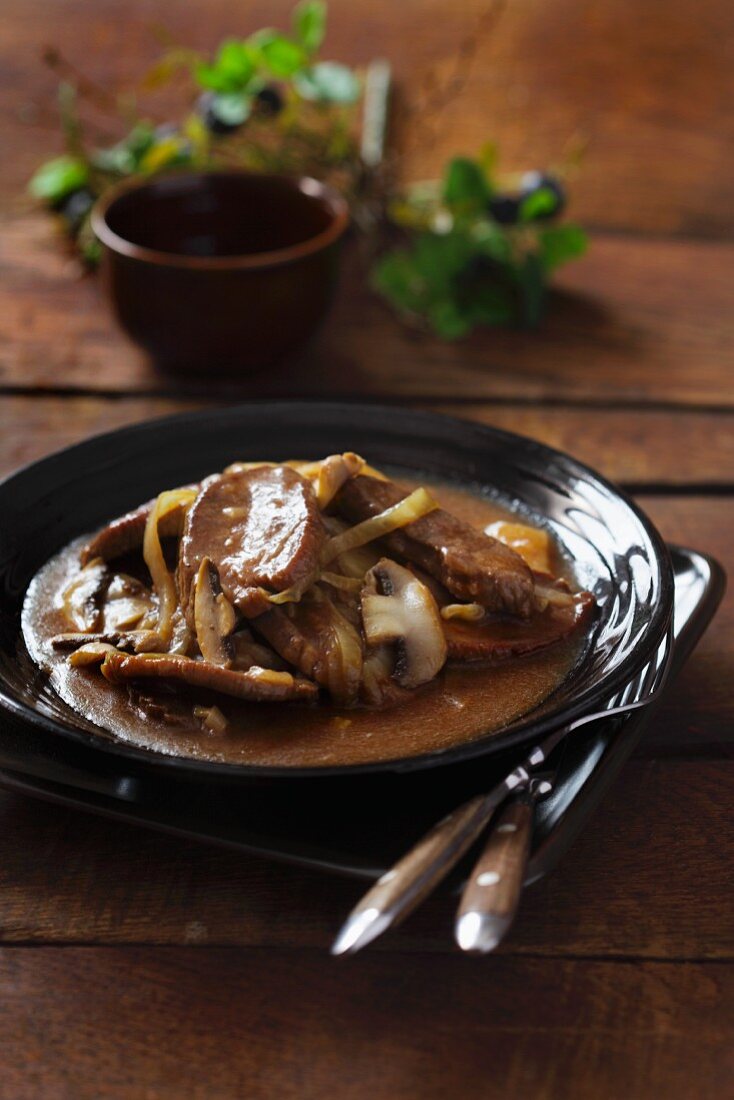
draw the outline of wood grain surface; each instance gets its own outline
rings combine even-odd
[[[49,1095],[87,1100],[99,1097],[213,1098],[261,1096],[317,1100],[331,1093],[352,1100],[384,1095],[396,1100],[460,1096],[470,1081],[480,1093],[516,1100],[562,1096],[690,1095],[691,1065],[696,1064],[696,1098],[713,1100],[725,1094],[732,1070],[730,1032],[734,993],[731,968],[726,965],[492,958],[479,960],[417,954],[407,971],[403,954],[370,954],[324,968],[322,953],[284,948],[267,951],[236,950],[47,948],[5,951],[0,958],[5,995],[0,1011],[5,1043],[5,1085],[17,1099]]]
[[[588,256],[559,273],[557,299],[544,326],[534,333],[498,331],[478,333],[459,343],[445,344],[406,329],[362,284],[358,258],[347,256],[345,283],[329,322],[307,352],[275,369],[218,389],[234,398],[319,396],[409,400],[432,399],[472,401],[502,398],[678,405],[685,403],[730,409],[733,401],[730,349],[734,340],[731,286],[734,282],[734,243],[688,242],[597,235]],[[181,392],[183,383],[155,369],[114,329],[98,279],[82,279],[60,250],[47,221],[38,216],[10,222],[0,237],[0,387],[126,393],[145,391],[170,395]],[[207,371],[199,382],[186,382],[186,390],[212,395],[211,376]]]
[[[478,1094],[492,1100],[723,1100],[734,1077],[734,940],[731,916],[734,600],[728,596],[711,628],[674,682],[632,759],[554,874],[524,892],[516,925],[495,958],[460,958],[450,939],[457,898],[441,893],[362,957],[333,960],[326,948],[362,888],[354,882],[205,846],[0,792],[0,1100],[231,1100],[322,1100],[432,1100]],[[157,51],[156,25],[183,43],[211,49],[224,35],[284,22],[291,0],[254,0],[240,11],[228,0],[4,0],[0,34],[0,475],[91,434],[178,411],[267,397],[372,399],[439,410],[533,436],[575,454],[634,492],[666,538],[706,550],[734,571],[734,226],[733,19],[727,0],[705,0],[694,9],[680,0],[466,0],[448,6],[435,0],[331,0],[328,55],[354,62],[389,57],[398,83],[393,135],[404,179],[435,176],[445,156],[497,139],[508,171],[544,166],[575,142],[587,145],[573,188],[573,213],[593,231],[589,256],[560,274],[550,316],[539,333],[485,333],[448,346],[406,329],[364,288],[360,256],[350,248],[332,318],[305,354],[276,371],[220,386],[208,376],[186,385],[153,369],[117,332],[96,278],[81,279],[46,218],[34,212],[22,189],[35,164],[59,148],[53,77],[39,61],[43,48],[53,44],[93,78],[129,88]],[[170,118],[171,98],[161,93],[148,106],[157,121]]]
[[[734,187],[733,124],[730,108],[734,87],[731,11],[727,0],[705,0],[693,10],[682,0],[554,0],[467,0],[448,6],[438,0],[331,0],[327,55],[362,64],[375,57],[386,56],[394,67],[401,102],[395,134],[406,179],[435,176],[448,154],[475,151],[490,138],[499,142],[505,171],[542,167],[559,159],[568,142],[584,141],[587,151],[574,189],[578,217],[594,226],[656,234],[733,235],[734,213],[724,198]],[[134,86],[161,48],[155,31],[163,26],[181,44],[211,51],[223,36],[248,32],[264,25],[286,25],[291,0],[253,0],[240,10],[228,0],[187,3],[182,0],[42,0],[5,0],[0,41],[5,75],[0,85],[0,147],[7,151],[0,193],[5,202],[20,206],[15,180],[27,179],[39,160],[59,146],[54,101],[55,78],[41,64],[41,50],[51,44],[94,80],[124,89]],[[161,93],[146,104],[156,122],[170,119],[170,98]],[[94,119],[103,132],[111,130],[109,118]],[[457,75],[457,54],[468,45]]]

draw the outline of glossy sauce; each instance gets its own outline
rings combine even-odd
[[[488,666],[478,664],[448,665],[440,675],[403,705],[389,710],[342,710],[326,703],[313,706],[242,703],[224,696],[184,694],[157,695],[174,720],[164,722],[146,700],[154,695],[147,684],[138,689],[108,683],[96,668],[71,668],[64,654],[54,652],[48,639],[71,628],[59,608],[59,594],[78,570],[78,552],[86,539],[78,539],[45,564],[28,589],[23,613],[23,634],[32,658],[49,673],[52,685],[65,702],[93,724],[134,745],[162,753],[237,764],[292,766],[337,765],[401,758],[450,747],[500,729],[540,705],[568,675],[582,651],[585,639],[583,630],[546,651]],[[517,519],[516,515],[483,496],[443,484],[430,487],[444,507],[481,529],[497,519]],[[191,713],[194,703],[217,704],[229,721],[227,732],[216,736],[203,730]],[[558,560],[558,574],[569,573]]]

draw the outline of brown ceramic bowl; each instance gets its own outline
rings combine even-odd
[[[124,184],[101,197],[92,214],[92,227],[104,247],[103,267],[113,307],[122,328],[162,366],[191,372],[250,372],[273,362],[305,342],[322,319],[330,303],[336,278],[339,244],[348,223],[348,205],[333,189],[312,179],[225,171],[205,173],[178,173]]]

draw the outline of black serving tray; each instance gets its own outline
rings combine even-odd
[[[0,786],[13,791],[120,820],[293,863],[366,878],[378,877],[442,814],[476,792],[490,788],[524,754],[521,747],[477,761],[473,769],[449,775],[440,767],[417,775],[386,776],[363,787],[330,783],[327,797],[314,796],[313,783],[280,797],[271,786],[263,792],[224,782],[191,782],[185,775],[163,774],[64,739],[4,712],[0,718]],[[597,805],[640,738],[657,704],[648,710],[610,719],[602,718],[571,735],[564,748],[553,795],[539,805],[528,876],[530,882],[551,870]],[[683,665],[712,618],[726,586],[723,570],[713,558],[686,548],[670,546],[675,582],[673,674]]]

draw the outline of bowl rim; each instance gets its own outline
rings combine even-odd
[[[243,169],[213,169],[193,172],[171,171],[148,177],[125,180],[111,188],[96,201],[91,212],[91,226],[98,239],[112,253],[154,266],[195,271],[263,270],[291,263],[322,251],[341,237],[350,224],[349,204],[333,187],[309,176],[289,176],[285,174],[249,172]],[[270,180],[285,183],[309,199],[319,201],[329,212],[331,220],[328,226],[315,235],[299,243],[270,251],[222,256],[193,256],[159,250],[136,244],[115,232],[108,223],[108,215],[117,201],[129,194],[153,188],[172,180],[194,182],[213,177],[219,177]]]
[[[284,766],[223,763],[161,753],[128,744],[107,731],[94,734],[80,728],[70,728],[8,694],[0,680],[0,708],[40,728],[108,754],[152,768],[206,779],[255,781],[259,779],[297,780],[391,774],[406,774],[438,766],[457,765],[534,741],[604,703],[642,669],[663,640],[671,619],[674,600],[674,578],[669,549],[652,521],[625,491],[573,456],[529,437],[473,421],[434,412],[368,402],[282,401],[264,399],[251,401],[234,406],[203,409],[154,418],[95,435],[26,465],[0,481],[0,492],[29,470],[51,466],[61,455],[81,456],[86,449],[123,437],[127,438],[176,424],[183,428],[215,417],[234,421],[247,409],[300,414],[307,410],[338,416],[363,411],[379,418],[400,416],[402,428],[409,429],[409,418],[435,425],[436,421],[534,449],[548,460],[562,459],[623,503],[632,512],[651,543],[660,578],[659,598],[652,612],[643,645],[638,644],[602,682],[589,686],[579,697],[545,716],[533,718],[533,712],[520,719],[496,749],[491,748],[493,738],[502,731],[413,756],[352,764]]]

